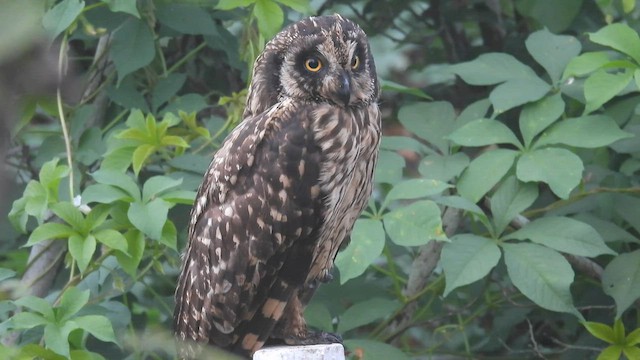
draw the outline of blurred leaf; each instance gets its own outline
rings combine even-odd
[[[41,315],[28,312],[20,312],[15,314],[11,318],[12,328],[17,329],[31,329],[36,327],[45,325],[51,321],[46,319]]]
[[[640,328],[637,328],[627,335],[626,341],[628,346],[634,346],[638,344],[640,344]]]
[[[457,185],[458,191],[462,196],[474,202],[478,202],[511,168],[515,159],[518,155],[517,151],[502,149],[496,149],[482,154],[473,160],[464,172],[460,177]]]
[[[382,183],[393,184],[400,181],[402,178],[402,171],[405,166],[405,162],[404,158],[395,152],[381,150],[379,153],[378,162],[374,174],[374,181],[377,183]]]
[[[501,53],[487,53],[481,55],[472,61],[451,65],[450,70],[458,75],[467,83],[471,85],[494,85],[514,79],[532,79],[537,77],[534,71],[528,66],[522,63],[509,54]]]
[[[97,243],[94,235],[90,234],[85,237],[81,236],[78,234],[74,234],[70,236],[68,241],[69,251],[72,256],[76,261],[79,269],[82,273],[84,273],[92,258],[95,252]]]
[[[60,299],[60,304],[56,308],[57,321],[60,323],[64,323],[83,308],[89,300],[90,294],[89,290],[82,291],[75,287],[70,287],[64,291]]]
[[[71,329],[61,327],[57,324],[50,323],[45,326],[44,331],[44,340],[46,347],[61,355],[68,357],[70,356],[69,349],[70,351],[68,340],[67,340]]]
[[[543,134],[535,145],[537,147],[552,144],[563,144],[571,146],[587,148],[595,148],[609,145],[621,139],[633,137],[632,134],[622,131],[611,117],[603,115],[593,115],[567,119],[559,122]]]
[[[589,39],[593,42],[605,46],[610,47],[625,54],[630,56],[638,64],[640,64],[640,37],[636,31],[624,23],[615,23],[606,26],[594,33],[589,33]]]
[[[574,76],[583,76],[603,67],[603,66],[611,61],[608,52],[600,51],[602,52],[587,52],[573,58],[568,64],[563,75],[563,79],[567,79]]]
[[[159,241],[163,244],[170,248],[170,249],[177,250],[177,229],[172,221],[166,221],[162,229],[162,233]]]
[[[381,90],[386,92],[387,91],[393,91],[405,94],[411,95],[427,100],[434,100],[430,96],[419,89],[405,86],[388,80],[382,81]]]
[[[467,199],[459,196],[443,196],[437,197],[437,196],[432,198],[433,201],[441,205],[455,208],[467,211],[477,215],[485,216],[481,208],[474,203]]]
[[[342,251],[338,253],[335,259],[335,266],[340,270],[340,283],[343,284],[349,280],[359,276],[364,272],[375,259],[379,257],[383,250],[385,243],[385,235],[384,230],[380,221],[371,219],[358,219],[355,223],[351,236],[351,240],[348,246]]]
[[[177,94],[177,93],[184,85],[187,78],[186,74],[182,73],[172,73],[163,78],[159,79],[152,91],[152,96],[153,112],[157,111],[160,107],[170,99]]]
[[[616,341],[614,333],[612,328],[608,325],[596,322],[583,322],[582,324],[589,332],[593,336],[610,344],[614,344]]]
[[[528,51],[537,62],[542,65],[549,75],[553,83],[557,83],[560,79],[562,74],[568,63],[580,53],[582,47],[578,39],[572,36],[560,35],[555,35],[545,29],[534,32],[528,37],[525,43]]]
[[[620,359],[622,352],[622,347],[618,345],[613,345],[606,348],[600,353],[596,359],[597,360],[620,360]]]
[[[0,268],[0,282],[11,278],[15,276],[16,274],[16,272],[10,269],[4,268]]]
[[[79,231],[83,231],[85,224],[85,220],[83,215],[77,207],[72,204],[68,202],[59,202],[51,206],[51,210],[60,218],[69,224],[74,230]]]
[[[491,199],[490,205],[497,236],[502,233],[513,219],[523,211],[533,204],[538,197],[538,189],[536,184],[530,183],[521,183],[515,177],[510,176],[501,183]]]
[[[544,81],[537,77],[532,78],[516,79],[511,79],[497,86],[490,94],[489,98],[497,115],[517,106],[536,101],[542,98],[551,90],[551,86]]]
[[[565,199],[569,196],[571,191],[579,184],[582,178],[582,172],[584,168],[582,161],[577,155],[565,149],[557,148],[545,148],[524,153],[518,161],[516,171],[518,179],[525,182],[532,181],[541,181],[547,183],[555,194],[559,197]]]
[[[307,14],[312,12],[314,10],[312,10],[310,5],[309,0],[275,0],[275,1],[293,9],[294,10],[303,14]]]
[[[64,0],[51,8],[44,16],[42,20],[42,24],[47,34],[53,39],[54,39],[71,25],[82,12],[85,5],[84,1],[76,0]]]
[[[500,259],[501,254],[499,249],[495,242],[487,238],[471,234],[458,234],[451,238],[451,242],[445,244],[443,248],[440,261],[446,277],[446,287],[443,294],[445,297],[452,291],[457,288],[474,282],[486,276],[497,264]]]
[[[166,221],[169,208],[168,203],[160,198],[157,198],[147,203],[135,202],[130,205],[128,212],[128,217],[132,224],[152,239],[156,240],[160,240],[162,235],[162,230]]]
[[[304,312],[304,317],[308,325],[322,331],[330,332],[334,331],[334,327],[332,322],[332,318],[331,314],[325,305],[321,303],[316,301],[312,301],[309,305],[305,307]]]
[[[640,348],[632,346],[626,346],[622,348],[623,355],[624,354],[627,358],[628,359],[640,359]]]
[[[458,116],[455,122],[456,127],[461,127],[474,120],[485,118],[491,105],[490,101],[487,99],[482,99],[472,103],[465,108]]]
[[[444,182],[431,179],[408,179],[410,180],[405,180],[394,185],[387,195],[385,202],[402,199],[415,199],[437,194],[441,193],[452,186]]]
[[[33,231],[26,244],[26,246],[30,246],[45,240],[54,239],[63,239],[68,238],[75,231],[67,225],[58,223],[51,222],[49,223],[45,223],[39,226]]]
[[[488,119],[479,119],[470,122],[455,131],[448,136],[450,140],[459,145],[471,147],[476,146],[484,146],[494,144],[498,144],[507,143],[512,144],[517,147],[521,147],[520,142],[512,131],[505,125],[499,121]]]
[[[353,353],[362,354],[361,359],[372,360],[386,360],[390,359],[399,360],[407,360],[411,359],[399,349],[391,345],[381,342],[373,340],[357,339],[344,340],[345,347]]]
[[[519,120],[519,125],[526,147],[528,148],[535,136],[546,129],[547,127],[560,118],[563,113],[565,108],[565,104],[560,93],[554,94],[556,95],[547,96],[536,102],[525,105],[521,112]]]
[[[570,290],[570,286],[574,279],[574,272],[565,258],[555,251],[540,245],[527,243],[514,244],[504,243],[502,247],[509,276],[514,285],[528,298],[540,306],[551,311],[566,312],[573,314],[580,318],[581,314],[574,308]]]
[[[465,168],[469,165],[470,161],[467,155],[462,152],[458,152],[452,155],[444,155],[434,154],[423,157],[419,165],[419,171],[422,176],[428,179],[432,179],[446,182],[460,175]]]
[[[108,4],[111,11],[116,12],[121,12],[129,14],[134,16],[139,19],[140,17],[136,4],[136,0],[100,0]]]
[[[124,234],[127,244],[128,255],[121,252],[116,252],[116,257],[119,263],[122,267],[131,277],[135,277],[137,272],[137,268],[143,256],[145,247],[145,242],[143,234],[139,231],[135,230],[131,230]]]
[[[157,6],[156,15],[158,20],[163,24],[183,34],[198,35],[213,35],[217,34],[216,25],[212,19],[210,14],[203,7],[196,4],[182,3],[168,3]]]
[[[118,74],[118,83],[120,83],[126,75],[149,64],[155,58],[155,49],[154,36],[146,22],[135,18],[131,18],[124,23],[114,34],[112,40],[110,53]]]
[[[31,310],[43,315],[44,318],[51,322],[55,321],[55,316],[51,304],[45,300],[31,295],[27,295],[15,300],[15,305],[22,307],[25,307]]]
[[[432,201],[428,200],[421,200],[406,206],[395,209],[383,216],[384,228],[393,242],[401,246],[416,246],[423,245],[432,240],[447,240],[446,236],[443,230],[440,211],[439,207]]]
[[[72,320],[78,327],[88,332],[92,335],[100,340],[107,342],[117,343],[113,330],[112,326],[109,320],[105,316],[97,315],[86,315],[84,316],[77,317]]]
[[[137,184],[128,176],[126,174],[111,170],[101,169],[91,174],[94,179],[99,183],[107,185],[111,185],[116,187],[124,191],[135,200],[140,200],[140,190]]]
[[[410,132],[423,139],[428,141],[431,145],[437,147],[443,154],[448,154],[449,141],[445,137],[450,134],[454,127],[455,111],[450,103],[441,101],[435,102],[419,102],[406,105],[401,107],[398,114],[398,118],[401,124]]]
[[[574,21],[583,5],[583,0],[564,0],[559,2],[555,1],[519,1],[515,4],[522,14],[526,14],[536,20],[543,26],[549,28],[552,32],[556,33],[566,31]]]
[[[621,254],[614,258],[606,267],[602,276],[602,285],[605,293],[614,298],[616,305],[616,318],[620,318],[625,310],[631,306],[640,296],[640,249],[632,252]]]
[[[398,308],[398,304],[396,301],[382,298],[375,298],[363,301],[352,305],[340,316],[337,330],[339,333],[343,333],[361,326],[369,324],[379,319],[385,318],[393,313]]]
[[[95,238],[101,243],[109,247],[110,248],[122,251],[123,253],[127,253],[128,248],[127,241],[123,235],[119,232],[113,229],[103,229],[94,233]]]
[[[282,10],[273,0],[255,0],[255,4],[253,10],[253,14],[257,20],[259,31],[265,39],[271,39],[282,27],[284,20],[284,15]]]
[[[584,84],[584,94],[586,101],[585,114],[590,113],[600,108],[604,104],[620,93],[631,81],[633,77],[633,72],[629,71],[613,74],[602,69],[595,72],[587,78]]]
[[[82,194],[82,199],[83,203],[87,204],[95,202],[100,203],[107,204],[115,202],[115,201],[128,199],[132,201],[133,199],[130,195],[120,188],[105,184],[101,184],[97,183],[86,187]]]
[[[229,10],[240,7],[247,7],[257,1],[255,0],[220,0],[216,6],[217,9],[222,10]]]

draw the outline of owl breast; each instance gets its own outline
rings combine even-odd
[[[315,120],[312,125],[316,142],[322,145],[322,161],[319,186],[324,197],[323,223],[320,229],[311,269],[306,281],[310,281],[327,276],[333,265],[333,261],[344,240],[348,238],[356,220],[366,205],[371,194],[373,184],[372,179],[376,163],[381,131],[380,114],[377,104],[373,103],[367,109],[351,110],[338,109],[329,105],[320,105],[316,111]]]

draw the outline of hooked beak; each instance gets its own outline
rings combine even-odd
[[[346,106],[349,104],[351,95],[350,82],[350,78],[348,74],[344,72],[341,75],[339,80],[340,84],[337,92],[337,96],[340,101]]]

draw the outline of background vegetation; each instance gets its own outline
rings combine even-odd
[[[251,64],[265,43],[285,24],[307,15],[338,12],[358,22],[369,35],[384,88],[381,102],[385,130],[374,196],[354,230],[351,245],[337,257],[336,281],[321,288],[305,313],[309,323],[319,329],[341,333],[353,359],[640,359],[640,140],[640,9],[630,0],[419,0],[236,0],[171,2],[158,0],[11,0],[0,3],[0,128],[4,161],[0,198],[0,353],[19,359],[160,359],[174,356],[170,327],[174,292],[190,204],[209,160],[228,132],[240,121]]]

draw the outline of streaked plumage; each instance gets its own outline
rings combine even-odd
[[[378,84],[374,64],[364,32],[352,22],[338,15],[307,18],[289,26],[270,41],[256,61],[243,120],[216,153],[201,185],[191,215],[188,244],[176,294],[174,321],[176,336],[182,341],[213,345],[244,355],[251,355],[269,339],[280,339],[290,344],[308,344],[340,341],[334,335],[308,331],[301,313],[318,281],[328,281],[336,253],[348,238],[355,221],[365,206],[370,195],[380,136],[380,115],[377,104]],[[180,357],[195,357],[199,346],[181,346]]]

